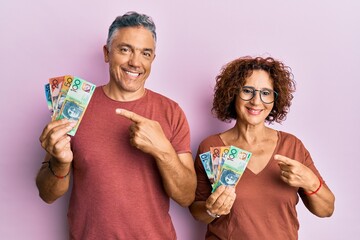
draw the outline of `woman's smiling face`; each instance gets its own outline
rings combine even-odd
[[[236,100],[236,104],[237,120],[244,124],[255,125],[264,124],[266,118],[272,110],[274,103],[267,104],[261,101],[260,96],[260,92],[256,91],[254,97],[250,100],[246,101],[242,99],[237,94]],[[254,70],[250,76],[246,78],[244,86],[256,88],[254,89],[258,90],[265,89],[269,89],[273,90],[273,85],[272,80],[267,72],[263,70]]]

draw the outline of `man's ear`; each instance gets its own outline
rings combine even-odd
[[[106,44],[105,46],[104,44],[103,49],[104,56],[104,60],[107,64],[109,61],[109,51]]]

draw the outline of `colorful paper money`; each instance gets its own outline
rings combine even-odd
[[[46,83],[44,87],[46,100],[47,102],[48,109],[52,112],[53,111],[52,100],[51,92],[50,87],[50,83]]]
[[[212,160],[211,156],[211,152],[209,151],[204,153],[203,153],[199,155],[201,161],[204,167],[206,173],[211,183],[214,183],[214,173]]]
[[[217,179],[220,172],[220,161],[221,163],[220,156],[220,151],[221,151],[219,147],[210,147],[211,159],[212,159],[213,167],[214,179]]]
[[[69,89],[71,85],[73,80],[73,76],[67,75],[65,76],[63,76],[63,80],[62,85],[57,97],[56,103],[54,104],[55,106],[54,110],[53,119],[55,119],[57,118],[62,107],[65,99],[67,95]]]
[[[210,151],[200,154],[199,156],[212,186],[214,192],[220,185],[231,186],[236,186],[245,170],[248,163],[250,159],[252,154],[249,152],[234,146],[224,146],[222,147],[211,147]]]
[[[45,85],[45,93],[47,101],[48,107],[51,106],[53,111],[52,120],[58,120],[66,118],[77,123],[74,128],[68,132],[69,135],[74,136],[79,126],[86,109],[94,91],[96,87],[95,85],[80,78],[71,76],[72,75],[68,75],[48,79],[50,83]],[[50,91],[51,97],[49,97],[48,92],[48,88]]]
[[[55,112],[57,101],[61,88],[62,84],[64,80],[64,76],[60,76],[62,77],[58,77],[50,78],[49,81],[50,86],[52,101],[52,107],[54,112]]]

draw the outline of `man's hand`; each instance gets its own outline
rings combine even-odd
[[[66,164],[70,163],[73,159],[73,152],[71,151],[70,142],[71,138],[67,134],[76,124],[76,122],[69,122],[66,118],[61,120],[53,121],[46,126],[43,131],[39,139],[43,148],[47,151],[47,153],[57,160],[59,164]]]
[[[281,155],[274,155],[275,160],[278,160],[278,164],[280,168],[280,175],[281,179],[289,185],[295,187],[300,187],[307,191],[311,192],[315,190],[319,184],[319,181],[317,177],[309,168],[297,161],[286,157]]]
[[[236,198],[235,188],[233,187],[222,185],[218,187],[214,193],[212,193],[206,201],[205,204],[206,209],[212,214],[222,215],[226,215],[230,213],[230,211]]]
[[[167,150],[165,149],[173,149],[169,141],[165,135],[160,124],[156,121],[151,120],[130,111],[122,109],[116,109],[116,114],[120,115],[132,121],[134,123],[130,127],[130,141],[131,145],[146,153],[156,156],[157,153],[162,152]]]

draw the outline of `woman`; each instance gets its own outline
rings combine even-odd
[[[209,151],[210,147],[229,146],[231,145],[253,153],[246,169],[236,187],[220,186],[213,192],[205,171],[198,156],[195,161],[195,167],[197,174],[197,182],[196,199],[189,208],[194,218],[208,224],[206,239],[237,239],[262,240],[267,239],[286,240],[298,238],[299,223],[297,217],[296,206],[299,196],[309,211],[320,217],[330,217],[334,210],[334,196],[322,178],[315,166],[309,153],[300,140],[291,134],[269,128],[265,123],[282,122],[286,118],[295,89],[295,83],[289,67],[270,57],[266,58],[256,57],[257,58],[245,57],[234,60],[225,66],[217,77],[212,112],[222,121],[236,120],[234,127],[222,133],[210,136],[201,142],[197,155]]]

